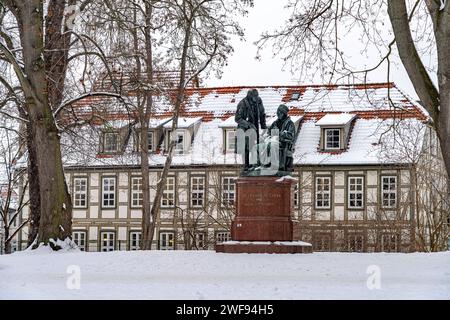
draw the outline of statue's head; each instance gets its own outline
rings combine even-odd
[[[283,120],[288,116],[288,112],[289,110],[287,106],[283,104],[279,105],[279,106],[277,110],[277,116],[279,120]]]
[[[252,102],[253,103],[257,103],[258,99],[258,91],[256,89],[252,89],[248,91],[247,96],[248,100]]]

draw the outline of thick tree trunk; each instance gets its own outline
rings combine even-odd
[[[28,181],[29,189],[28,187],[29,197],[29,214],[30,222],[27,245],[29,246],[32,245],[36,238],[38,233],[40,221],[40,209],[40,193],[39,174],[37,160],[36,149],[36,145],[34,141],[33,123],[29,122],[26,127],[27,135],[26,133],[28,156]]]
[[[25,143],[28,154],[27,174],[29,201],[29,221],[30,219],[27,243],[27,247],[31,246],[36,238],[38,233],[40,218],[40,194],[38,169],[34,139],[33,124],[32,122],[24,123],[24,129]],[[22,118],[27,118],[26,112],[20,106],[19,111]]]
[[[57,249],[50,240],[65,239],[71,235],[71,203],[64,177],[61,156],[59,136],[55,123],[48,97],[48,90],[44,58],[43,19],[43,5],[41,0],[30,0],[20,4],[17,14],[20,31],[26,81],[30,84],[24,87],[24,94],[26,98],[26,107],[29,117],[29,121],[33,123],[34,142],[36,153],[40,191],[40,209],[41,214],[37,239],[39,243],[50,244],[53,248]]]

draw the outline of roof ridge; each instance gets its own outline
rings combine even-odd
[[[252,85],[246,86],[248,85],[230,86],[219,86],[191,88],[186,88],[186,91],[214,90],[221,89],[237,89],[254,88],[258,89],[259,88],[288,88],[286,89],[295,88],[312,88],[310,87],[316,88],[331,87],[335,88],[340,87],[348,87],[365,86],[369,87],[374,86],[386,86],[386,87],[390,86],[398,88],[395,82],[374,82],[372,83],[357,83],[351,84],[347,83],[337,84],[310,84],[288,85]]]

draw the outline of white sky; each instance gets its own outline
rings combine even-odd
[[[286,0],[269,1],[265,0],[256,0],[254,7],[250,9],[247,17],[241,19],[241,24],[245,31],[245,42],[240,42],[237,38],[232,43],[235,50],[234,54],[229,58],[228,65],[223,68],[223,74],[221,79],[217,79],[213,74],[207,79],[203,79],[203,84],[210,87],[217,86],[242,86],[265,85],[293,85],[298,84],[295,74],[291,74],[288,66],[283,71],[283,63],[280,57],[273,58],[271,52],[271,48],[267,47],[263,53],[261,61],[255,60],[256,52],[256,47],[253,43],[258,39],[262,32],[272,30],[282,25],[290,13],[284,7]],[[417,96],[409,79],[405,71],[398,58],[396,58],[391,65],[391,73],[390,80],[396,83],[399,88],[417,100]],[[378,57],[375,52],[369,52],[369,59],[360,57],[362,56],[356,50],[351,57],[352,61],[358,61],[363,66],[372,66]],[[369,74],[368,82],[385,82],[387,78],[386,67]],[[346,37],[345,41],[349,43],[350,48],[352,41],[357,41],[357,35]],[[389,22],[386,26],[386,32],[390,29]],[[303,81],[299,84],[311,84],[310,82]],[[387,35],[388,40],[392,39]],[[351,51],[352,47],[347,50]],[[315,83],[321,82],[316,80]]]

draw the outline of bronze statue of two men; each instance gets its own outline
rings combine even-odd
[[[272,175],[281,176],[286,175],[291,173],[293,169],[293,158],[295,134],[295,126],[288,114],[289,110],[287,106],[282,104],[278,107],[277,114],[277,118],[267,130],[265,109],[256,89],[248,90],[247,96],[238,103],[235,119],[238,125],[237,135],[237,152],[243,156],[244,168],[240,175],[247,176]]]

